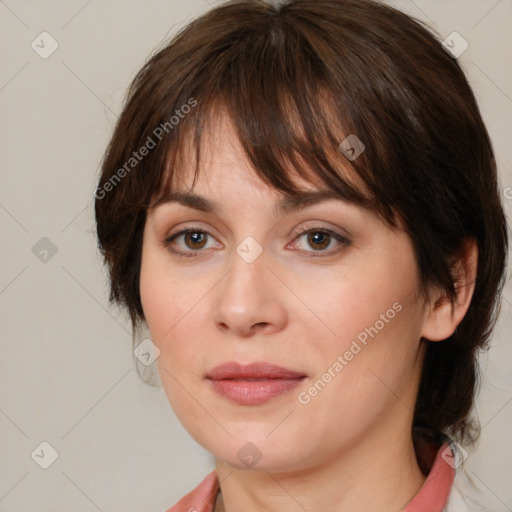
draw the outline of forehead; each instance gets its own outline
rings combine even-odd
[[[323,202],[338,200],[339,206],[345,205],[344,211],[359,211],[359,215],[365,212],[372,217],[379,217],[382,222],[392,228],[403,227],[400,219],[394,218],[391,223],[382,214],[373,195],[369,190],[363,179],[341,153],[329,155],[329,161],[337,175],[325,180],[301,159],[301,155],[297,156],[301,171],[292,165],[285,165],[280,172],[261,165],[255,167],[246,152],[240,139],[240,135],[228,113],[222,111],[214,115],[208,115],[199,140],[195,141],[193,125],[181,132],[162,186],[149,205],[151,211],[162,205],[182,205],[195,210],[220,216],[229,208],[243,208],[250,203],[257,208],[262,207],[277,218]],[[279,188],[283,172],[290,181],[292,188]]]
[[[253,191],[259,191],[263,194],[273,193],[284,196],[278,207],[284,211],[300,204],[304,206],[330,198],[347,199],[339,189],[335,191],[309,166],[299,154],[295,155],[301,167],[300,172],[293,166],[287,157],[283,158],[287,163],[283,170],[293,187],[293,192],[279,187],[280,174],[268,164],[265,169],[256,169],[247,154],[232,119],[223,107],[217,107],[214,114],[209,115],[201,133],[200,144],[196,143],[192,129],[182,133],[176,147],[172,165],[168,166],[165,186],[157,200],[164,199],[164,196],[185,199],[199,203],[194,195],[194,191],[208,191],[208,195],[219,197],[225,189],[231,191],[238,189],[242,195],[249,188]],[[369,202],[371,195],[363,181],[340,152],[330,156],[330,161],[336,168],[336,172]],[[209,210],[214,211],[216,206],[213,200],[208,205]]]

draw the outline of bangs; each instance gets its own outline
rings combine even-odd
[[[255,172],[267,185],[288,195],[300,194],[302,190],[294,181],[295,176],[301,178],[313,185],[320,186],[335,192],[341,198],[373,211],[379,210],[375,198],[352,164],[339,149],[339,142],[347,137],[338,135],[343,129],[339,126],[330,127],[324,119],[316,119],[298,111],[292,112],[282,103],[270,116],[268,111],[262,110],[251,115],[251,108],[240,109],[241,105],[231,105],[225,100],[213,98],[211,104],[202,106],[194,115],[180,126],[180,134],[169,142],[167,157],[159,186],[154,198],[155,202],[185,181],[185,175],[193,166],[194,170],[192,189],[200,173],[205,147],[214,135],[222,135],[227,121],[234,127],[238,141]]]
[[[375,180],[369,159],[364,150],[352,161],[340,149],[340,145],[348,136],[365,144],[351,122],[350,99],[334,82],[325,65],[302,34],[270,16],[259,37],[255,26],[253,34],[231,34],[231,43],[209,55],[205,55],[203,65],[196,65],[186,82],[196,85],[182,92],[179,98],[167,112],[171,112],[192,97],[197,100],[197,105],[172,132],[161,149],[166,155],[150,204],[157,202],[183,181],[185,170],[195,166],[192,188],[200,172],[201,155],[204,151],[205,136],[218,133],[222,118],[227,118],[233,125],[239,142],[247,159],[257,174],[265,183],[287,195],[298,195],[302,190],[292,181],[295,175],[312,184],[320,183],[346,201],[357,204],[381,216],[388,223],[395,226],[394,213]]]

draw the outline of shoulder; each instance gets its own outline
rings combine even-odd
[[[457,469],[447,504],[443,512],[506,512],[510,510],[487,486],[480,481],[472,471],[467,471],[461,467]]]
[[[418,461],[424,472],[430,476],[441,468],[446,470],[446,465],[452,468],[451,476],[445,471],[437,471],[441,476],[435,474],[431,476],[444,480],[450,479],[447,490],[443,512],[511,512],[511,510],[492,489],[492,486],[479,477],[478,471],[467,467],[466,460],[468,455],[464,448],[445,434],[441,432],[436,432],[426,429],[416,428],[414,432],[414,438]]]
[[[202,481],[198,486],[182,498],[173,506],[167,510],[161,512],[212,512],[216,497],[219,490],[219,481],[215,470],[212,470]]]

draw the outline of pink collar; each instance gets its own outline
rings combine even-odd
[[[212,470],[195,489],[186,495],[166,512],[212,512],[213,510],[217,494],[220,488],[218,478],[215,470]]]
[[[444,442],[437,450],[433,464],[429,464],[431,469],[424,484],[418,493],[407,505],[403,512],[441,512],[447,501],[454,478],[455,472],[453,465],[449,463],[452,453],[448,443]],[[215,469],[212,470],[195,489],[186,495],[166,512],[212,512],[220,486]],[[416,447],[421,450],[418,454],[422,460],[431,462],[432,458],[428,452],[432,449],[432,445],[426,445]]]
[[[445,506],[452,486],[455,474],[454,465],[449,463],[454,460],[452,451],[448,443],[445,441],[437,451],[434,462],[422,487],[416,495],[406,507],[403,512],[441,512]]]

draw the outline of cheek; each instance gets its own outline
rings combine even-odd
[[[314,371],[307,385],[297,391],[296,401],[300,417],[314,417],[320,430],[325,429],[324,434],[340,445],[354,441],[355,437],[363,435],[377,423],[391,416],[401,417],[414,409],[416,380],[418,373],[418,343],[415,338],[417,327],[413,319],[410,305],[403,304],[401,309],[383,325],[374,321],[367,328],[359,319],[350,326],[354,335],[341,336],[322,346],[318,345],[310,353],[309,359],[313,361]]]
[[[171,268],[165,251],[158,247],[153,247],[152,242],[148,234],[148,240],[144,239],[140,275],[140,293],[142,306],[147,323],[156,344],[162,341],[164,337],[172,333],[173,329],[192,307],[191,301],[194,287],[193,281],[187,283],[176,279],[176,271]]]
[[[417,296],[418,281],[414,260],[405,258],[398,267],[393,265],[397,261],[384,260],[378,265],[351,272],[335,281],[320,285],[308,298],[311,310],[320,312],[313,325],[310,317],[300,319],[304,332],[310,331],[308,364],[314,375],[314,382],[320,380],[318,388],[330,387],[347,404],[364,405],[365,401],[391,393],[385,388],[398,389],[408,381],[415,370],[421,329],[422,311]]]
[[[196,344],[200,338],[201,328],[191,320],[191,315],[197,315],[198,299],[194,297],[194,288],[173,281],[154,257],[148,256],[141,265],[140,287],[141,301],[152,342],[158,347],[160,353],[156,363],[164,391],[171,406],[186,428],[192,435],[204,419],[185,390],[192,389],[191,383],[201,377],[198,372],[201,367],[198,360],[202,350]]]
[[[173,371],[178,361],[189,359],[194,352],[193,341],[197,338],[195,324],[189,320],[191,315],[197,315],[196,305],[199,299],[195,296],[198,291],[191,282],[177,282],[165,264],[161,255],[143,251],[143,255],[140,276],[140,291],[141,301],[147,325],[151,335],[151,339],[161,352],[156,364],[164,362],[169,371]],[[194,368],[189,363],[186,368]]]
[[[321,345],[325,349],[330,346],[336,350],[348,349],[352,340],[359,339],[362,343],[374,337],[380,337],[409,323],[413,324],[419,319],[416,313],[417,303],[415,297],[418,284],[414,265],[405,260],[402,265],[395,265],[402,270],[397,273],[393,260],[383,258],[373,266],[352,266],[348,269],[341,269],[339,273],[330,272],[322,276],[317,275],[312,278],[301,278],[294,290],[305,306],[296,310],[296,321],[302,324],[303,332],[316,331],[316,335],[309,338],[311,342]]]

